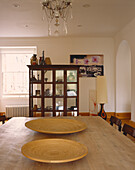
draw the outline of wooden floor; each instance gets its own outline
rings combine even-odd
[[[125,123],[135,128],[135,122],[134,122],[130,120],[122,120],[122,127],[124,124]],[[129,135],[126,136],[135,143],[135,138],[134,138]],[[118,127],[116,125],[112,126],[116,129],[118,129]],[[107,122],[110,123],[109,119],[107,119]],[[2,124],[2,122],[0,122],[0,127]],[[119,132],[122,133],[124,132]],[[7,119],[6,121],[8,121]]]

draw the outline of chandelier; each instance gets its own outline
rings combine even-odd
[[[70,14],[70,18],[72,18],[72,4],[71,0],[44,0],[42,3],[42,8],[45,13],[48,23],[48,33],[49,35],[53,35],[52,31],[54,28],[55,32],[54,30],[54,35],[59,35],[60,27],[60,25],[62,29],[65,34],[67,34],[67,21],[69,17],[69,13]]]

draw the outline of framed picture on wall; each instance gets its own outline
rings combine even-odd
[[[70,55],[70,63],[76,65],[80,65],[79,74],[80,72],[79,76],[82,77],[95,77],[104,75],[104,56],[102,55],[96,54],[98,55],[92,54],[94,55],[90,54],[92,55]]]

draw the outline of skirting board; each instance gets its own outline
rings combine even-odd
[[[123,119],[130,120],[131,118],[131,113],[130,112],[126,113],[120,113],[110,112],[106,112],[107,116],[107,120],[108,119],[112,116],[114,116],[120,119],[122,119],[125,120]],[[88,112],[80,112],[79,115],[82,116],[97,116],[97,114],[91,114]],[[33,116],[37,117],[41,117],[41,115],[42,114],[38,113]],[[1,112],[0,115],[6,114],[5,113],[5,112]]]
[[[107,116],[107,119],[111,118],[111,116],[114,116],[120,119],[125,120],[123,119],[127,120],[130,120],[131,118],[131,112],[121,113],[110,112],[106,112]],[[84,116],[88,116],[89,115],[93,116],[97,116],[97,114],[89,114],[89,112],[80,112],[79,115]]]
[[[114,116],[120,119],[125,120],[123,119],[127,120],[130,120],[131,118],[131,112],[121,113],[109,112],[105,112],[107,113],[107,117],[108,119],[112,117],[110,116]]]
[[[120,119],[126,119],[130,120],[131,118],[131,112],[128,112],[124,113],[115,113],[115,116]]]

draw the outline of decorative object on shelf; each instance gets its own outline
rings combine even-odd
[[[74,82],[75,80],[75,75],[74,77],[73,72],[70,72],[67,78],[67,81],[70,82]]]
[[[63,85],[61,84],[57,84],[56,87],[56,96],[63,96],[63,92],[64,88],[63,90]]]
[[[40,65],[46,65],[44,55],[44,49],[42,52],[42,56],[41,60]]]
[[[71,89],[67,89],[67,96],[77,96],[77,95],[76,91]]]
[[[60,100],[56,102],[56,110],[63,110],[63,101]],[[60,95],[55,95],[58,96]]]
[[[49,88],[45,90],[44,95],[47,96],[51,96],[50,89]]]
[[[37,105],[34,105],[33,110],[37,110]]]
[[[63,82],[62,78],[58,78],[57,81],[58,82]]]
[[[30,60],[31,65],[38,65],[38,61],[36,53],[35,55],[34,53]]]
[[[42,64],[41,60],[42,62],[42,57],[40,57],[39,60],[39,64],[40,66]]]
[[[82,77],[92,77],[103,76],[104,74],[104,56],[101,54],[92,54],[90,55],[70,55],[70,63],[76,65],[80,65],[79,72],[79,76]]]
[[[47,82],[48,78],[44,78],[45,82]]]
[[[52,106],[48,106],[44,109],[49,110],[53,110],[53,107]]]
[[[32,81],[37,81],[37,78],[36,80],[35,76],[34,74],[32,78],[29,79]]]
[[[40,90],[36,90],[36,96],[40,96]]]
[[[32,160],[40,162],[49,163],[60,163],[71,162],[77,160],[78,160],[84,157],[88,154],[88,150],[86,146],[82,144],[72,140],[62,139],[58,139],[52,138],[54,139],[45,139],[32,141],[25,144],[21,149],[22,154],[26,157]]]
[[[42,9],[44,10],[48,23],[48,35],[52,35],[52,29],[53,29],[51,25],[52,25],[53,23],[56,28],[55,32],[54,30],[54,35],[57,36],[59,35],[59,29],[58,31],[60,24],[61,21],[65,22],[63,23],[64,27],[63,29],[66,34],[67,34],[67,21],[70,13],[70,18],[72,18],[72,4],[71,0],[44,0],[42,3]]]
[[[101,106],[100,112],[97,114],[100,116],[104,119],[106,120],[107,119],[107,115],[104,109],[104,104],[108,102],[107,97],[107,88],[106,77],[104,76],[97,76],[97,104],[98,102]]]
[[[58,104],[57,102],[56,105],[56,110],[63,110],[64,107],[63,106]]]
[[[71,107],[67,109],[73,111],[78,109],[77,108],[76,106],[75,106],[71,106]]]
[[[63,96],[63,94],[62,90],[63,89],[59,90],[59,95],[62,96]]]
[[[50,57],[46,57],[45,59],[45,63],[48,65],[51,65],[52,64],[51,61]]]

